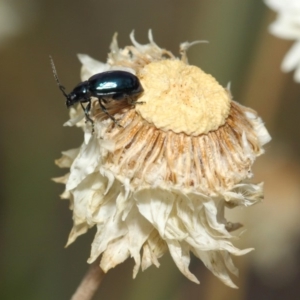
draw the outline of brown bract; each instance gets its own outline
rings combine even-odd
[[[256,134],[256,125],[254,121],[259,122],[255,112],[242,106],[231,100],[229,115],[225,120],[225,124],[221,125],[218,129],[197,136],[189,135],[183,132],[177,133],[170,130],[165,131],[148,122],[133,108],[122,109],[116,116],[121,126],[117,126],[111,121],[104,131],[101,123],[103,138],[114,142],[114,150],[108,153],[102,166],[115,173],[116,177],[123,181],[128,179],[132,189],[141,189],[153,186],[169,189],[183,189],[189,192],[202,193],[213,196],[231,189],[242,180],[252,176],[251,166],[256,156],[262,153],[261,144]],[[252,122],[247,118],[246,113],[253,117]]]

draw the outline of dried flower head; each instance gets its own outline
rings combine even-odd
[[[281,67],[282,71],[289,72],[295,70],[294,78],[296,82],[300,82],[300,0],[265,0],[265,3],[272,9],[277,12],[277,17],[275,21],[270,25],[270,32],[276,36],[280,38],[294,40],[296,41],[284,58]]]
[[[84,55],[78,55],[82,63],[82,79],[86,80],[93,74],[109,70],[127,70],[137,75],[144,89],[138,100],[141,104],[131,105],[125,100],[108,102],[107,108],[121,126],[117,125],[100,109],[97,100],[92,103],[91,115],[95,122],[95,132],[91,135],[91,126],[83,121],[84,115],[80,107],[71,109],[71,120],[65,124],[81,126],[85,133],[85,140],[80,148],[66,151],[56,163],[61,167],[70,167],[70,173],[56,180],[67,185],[61,198],[70,199],[74,225],[69,237],[68,245],[94,225],[97,229],[88,262],[92,263],[102,254],[100,266],[105,272],[132,256],[135,261],[133,277],[137,275],[139,269],[145,270],[153,264],[158,267],[160,257],[168,250],[181,273],[194,282],[199,283],[198,279],[189,271],[190,253],[201,259],[206,266],[227,285],[235,287],[227,271],[237,275],[238,271],[233,264],[230,254],[243,255],[252,249],[238,250],[230,241],[233,237],[230,232],[242,225],[227,222],[224,216],[224,209],[251,205],[263,198],[262,184],[252,184],[247,181],[252,176],[251,167],[256,157],[263,153],[262,146],[269,141],[270,137],[261,120],[253,110],[244,107],[233,101],[230,92],[219,85],[215,79],[198,68],[187,63],[186,50],[192,44],[184,43],[180,45],[181,59],[176,58],[171,52],[157,47],[149,31],[149,44],[143,45],[136,43],[132,32],[131,37],[133,45],[120,49],[114,35],[106,65]]]

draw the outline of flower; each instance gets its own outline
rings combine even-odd
[[[277,18],[270,26],[270,32],[279,38],[295,40],[294,44],[284,58],[281,67],[282,71],[289,72],[295,70],[294,78],[296,82],[300,82],[300,2],[297,0],[265,0],[265,3],[272,9],[278,13]]]
[[[252,176],[251,167],[256,157],[263,153],[262,146],[271,139],[256,112],[233,101],[230,92],[219,85],[215,79],[198,68],[187,63],[186,50],[193,44],[185,43],[180,45],[181,59],[176,58],[172,53],[156,45],[149,31],[149,44],[143,45],[137,43],[132,32],[130,37],[133,45],[120,49],[115,35],[111,44],[107,64],[101,63],[85,55],[78,55],[82,65],[82,80],[86,80],[93,74],[109,70],[127,70],[137,75],[144,89],[135,106],[128,104],[126,100],[109,102],[105,105],[109,112],[117,120],[117,124],[99,109],[98,101],[93,102],[91,116],[95,122],[93,135],[90,124],[85,124],[81,107],[71,109],[71,118],[65,125],[76,125],[84,130],[85,139],[80,148],[63,152],[63,157],[55,162],[61,167],[70,167],[70,173],[55,180],[67,185],[62,197],[70,200],[74,223],[67,245],[95,225],[97,229],[88,262],[92,263],[102,254],[100,267],[106,272],[131,256],[135,262],[133,277],[137,275],[139,269],[145,270],[152,265],[159,266],[159,258],[168,251],[181,272],[193,282],[199,283],[198,279],[189,271],[190,253],[202,260],[206,267],[229,286],[236,287],[228,273],[238,274],[230,255],[244,255],[253,249],[238,250],[230,241],[235,238],[230,232],[240,227],[238,223],[227,222],[224,215],[225,207],[250,206],[263,198],[263,184],[253,184],[247,180]]]

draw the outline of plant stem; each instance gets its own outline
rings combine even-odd
[[[101,268],[99,266],[99,259],[92,264],[91,265],[88,270],[71,299],[72,300],[88,300],[92,299],[94,295],[97,291],[100,285],[105,274]]]

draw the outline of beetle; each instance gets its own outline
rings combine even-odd
[[[112,115],[110,115],[105,106],[110,100],[120,100],[127,99],[130,104],[134,105],[143,102],[132,101],[132,97],[136,97],[144,91],[139,79],[133,74],[127,71],[115,70],[99,73],[92,76],[87,80],[80,83],[68,94],[65,91],[65,87],[60,84],[52,56],[50,59],[55,79],[59,87],[66,99],[66,105],[68,108],[79,102],[80,103],[85,114],[86,122],[90,121],[93,127],[94,121],[90,118],[91,102],[91,97],[95,97],[98,99],[101,110],[113,120],[116,124],[120,126]],[[87,103],[86,107],[84,107],[83,103]]]

